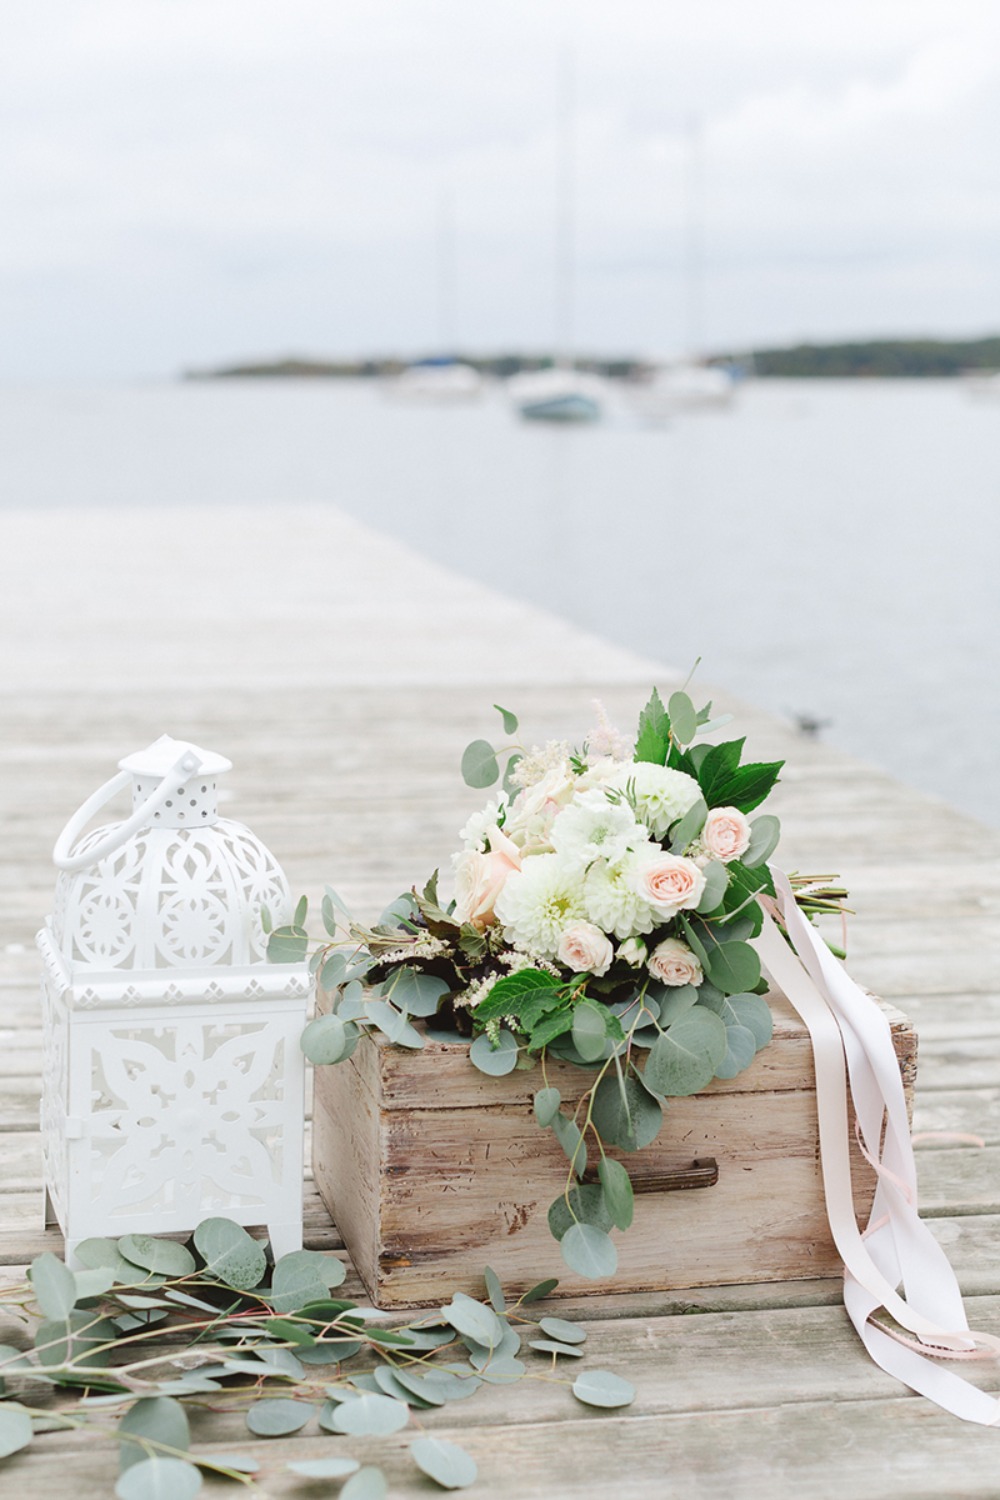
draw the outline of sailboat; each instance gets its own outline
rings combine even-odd
[[[575,285],[574,231],[575,181],[574,81],[572,57],[568,52],[564,61],[559,111],[555,274],[556,346],[560,354],[552,368],[512,376],[507,383],[507,393],[516,411],[525,420],[567,424],[596,422],[602,418],[607,388],[600,378],[577,370],[572,356]]]

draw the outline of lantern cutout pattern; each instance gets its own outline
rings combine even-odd
[[[205,1217],[224,1215],[246,1226],[265,1225],[275,1258],[301,1247],[305,1062],[299,1045],[311,989],[307,963],[269,964],[261,910],[266,906],[276,926],[291,919],[290,892],[279,864],[249,829],[216,813],[216,777],[232,767],[228,759],[167,737],[119,762],[120,773],[95,792],[67,824],[54,849],[58,876],[54,912],[37,938],[42,957],[45,1066],[41,1112],[47,1221],[61,1226],[70,1265],[80,1242],[91,1236],[192,1231]],[[131,783],[132,816],[78,836],[98,810]]]

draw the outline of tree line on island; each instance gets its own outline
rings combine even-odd
[[[704,364],[721,366],[761,378],[947,378],[1000,371],[1000,334],[975,339],[951,340],[925,338],[864,340],[826,344],[806,342],[787,347],[717,352],[705,357]],[[184,379],[251,378],[382,378],[400,374],[412,361],[396,356],[344,359],[293,357],[245,362],[184,372]],[[524,372],[548,368],[557,362],[553,355],[510,352],[492,355],[456,354],[452,357],[488,376],[503,379]],[[579,356],[572,362],[576,368],[614,379],[641,380],[653,372],[651,361],[633,356]]]

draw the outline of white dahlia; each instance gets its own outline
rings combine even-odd
[[[505,939],[510,943],[539,957],[556,958],[564,929],[586,915],[581,874],[577,866],[568,864],[559,854],[539,854],[525,861],[521,869],[508,877],[497,901],[495,912],[503,926]]]
[[[697,781],[685,773],[648,762],[635,762],[622,765],[612,783],[622,789],[630,787],[634,796],[636,815],[650,830],[655,838],[662,838],[674,822],[685,815],[700,797],[701,793]]]
[[[587,918],[603,930],[622,940],[652,931],[657,920],[649,903],[641,894],[639,887],[642,864],[640,857],[633,853],[628,853],[614,864],[598,861],[591,865],[584,878],[584,896]]]
[[[648,843],[648,831],[636,821],[632,808],[625,801],[613,802],[599,789],[578,794],[555,818],[549,836],[554,849],[567,860],[585,868],[598,858],[613,863]]]

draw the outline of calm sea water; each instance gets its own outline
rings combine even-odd
[[[664,429],[643,427],[623,410],[601,427],[564,431],[518,424],[498,391],[480,404],[437,408],[396,403],[372,384],[274,381],[0,390],[0,505],[245,503],[279,507],[290,499],[329,502],[478,578],[546,606],[607,637],[683,668],[701,654],[703,677],[778,713],[819,718],[826,738],[1000,827],[1000,569],[1000,400],[973,400],[958,382],[762,382],[746,386],[734,411],[680,416]]]

